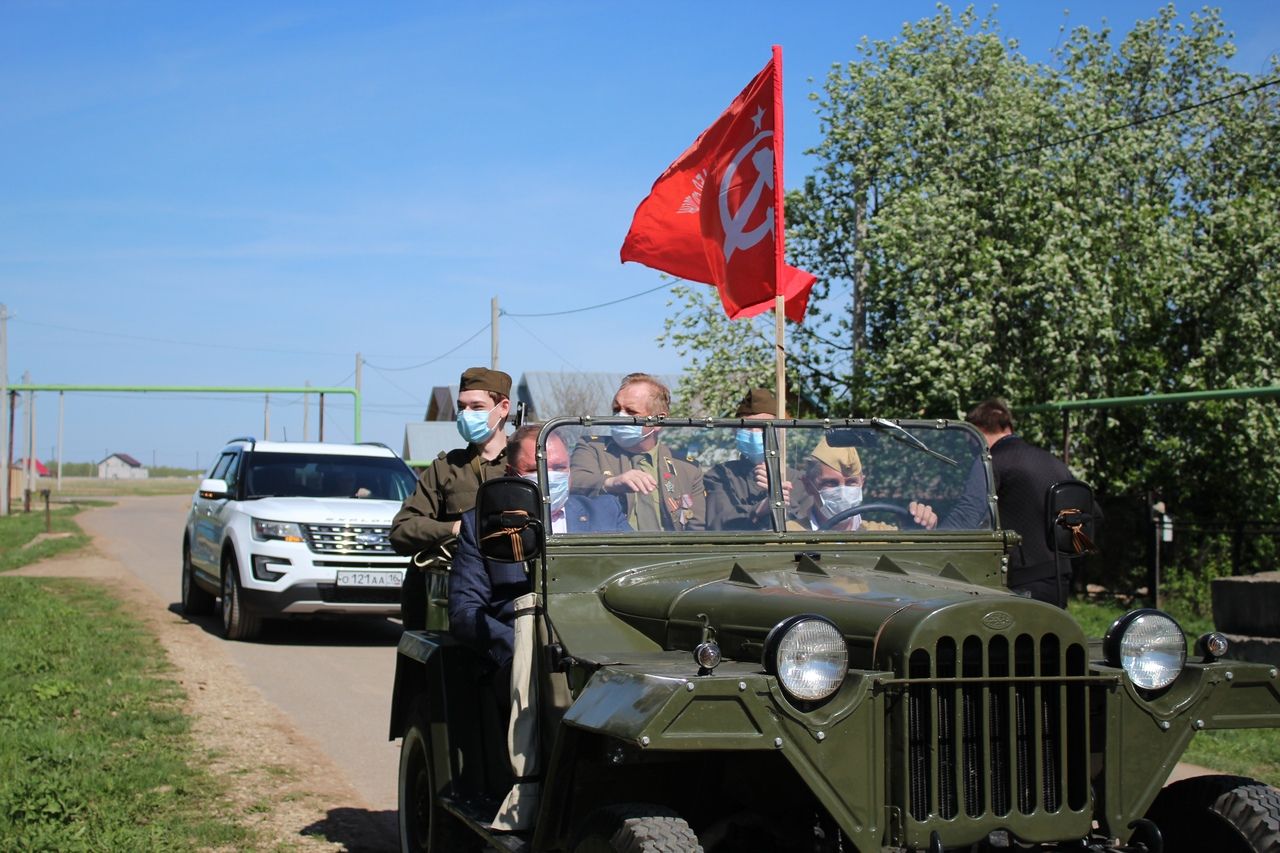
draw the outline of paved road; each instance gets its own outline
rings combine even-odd
[[[371,808],[395,811],[398,744],[387,740],[390,692],[394,675],[395,649],[400,633],[399,623],[391,620],[328,620],[324,621],[269,623],[259,643],[225,642],[230,659],[243,670],[245,677],[331,757]],[[124,499],[114,506],[80,516],[78,521],[95,539],[97,546],[127,567],[177,613],[180,599],[180,544],[189,496]],[[194,620],[216,635],[220,628],[214,617]]]

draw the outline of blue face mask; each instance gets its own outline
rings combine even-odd
[[[756,429],[744,429],[737,429],[736,436],[736,443],[738,451],[751,462],[756,463],[763,461],[765,452],[763,431]]]
[[[611,435],[615,442],[624,448],[631,448],[639,444],[652,434],[653,429],[646,431],[641,425],[616,425],[611,428]]]
[[[472,444],[477,444],[486,440],[493,433],[493,428],[489,426],[489,418],[493,410],[478,411],[470,410],[463,410],[458,413],[457,420],[457,429],[463,439]]]
[[[548,475],[548,493],[550,500],[550,507],[553,512],[559,511],[566,503],[569,493],[569,474],[565,471],[549,470]],[[525,479],[536,484],[538,481],[537,472],[520,475]]]

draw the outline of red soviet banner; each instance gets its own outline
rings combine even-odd
[[[774,57],[722,114],[656,181],[637,209],[620,253],[622,262],[635,261],[684,279],[716,285],[730,319],[750,317],[774,307],[776,295],[784,296],[786,317],[801,323],[815,276],[784,263],[781,64],[780,49],[775,48]]]

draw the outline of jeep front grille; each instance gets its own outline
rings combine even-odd
[[[311,550],[316,553],[327,554],[395,554],[388,540],[390,527],[384,525],[302,524],[302,529]]]
[[[1076,813],[1085,821],[1091,813],[1090,790],[1090,687],[1084,646],[1073,643],[1063,648],[1057,635],[1022,635],[1011,641],[998,635],[985,644],[979,636],[940,639],[932,649],[918,648],[908,655],[902,695],[892,714],[897,782],[894,787],[912,836],[957,819],[992,820],[1011,827],[1020,822],[1019,816]]]

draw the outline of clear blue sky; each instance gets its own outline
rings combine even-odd
[[[788,184],[795,187],[811,167],[802,152],[819,138],[809,94],[818,90],[831,65],[853,59],[859,38],[890,38],[908,21],[933,15],[934,3],[651,3],[37,2],[0,3],[0,301],[9,307],[8,379],[48,383],[194,385],[351,385],[357,351],[364,354],[365,437],[401,448],[404,422],[421,418],[430,387],[454,382],[462,368],[490,361],[488,331],[428,366],[405,370],[454,349],[488,324],[491,296],[512,314],[574,309],[636,294],[660,284],[657,273],[617,259],[632,212],[653,181],[767,61],[772,43],[784,45]],[[66,395],[65,459],[85,462],[119,450],[160,465],[204,465],[228,436],[263,433],[263,399]],[[680,371],[677,353],[658,346],[667,297],[661,291],[614,307],[556,318],[501,318],[501,367],[517,376],[524,370]],[[1127,31],[1134,20],[1154,15],[1158,2],[1036,2],[1010,3],[997,13],[1003,29],[1031,59],[1045,59],[1069,5],[1069,23]],[[1235,67],[1258,74],[1280,46],[1280,15],[1273,1],[1233,0],[1219,4],[1240,48]],[[37,400],[37,455],[50,458],[57,438],[57,395],[43,394]],[[271,406],[271,437],[302,438],[302,406],[292,397]],[[350,439],[350,403],[334,401],[326,419],[327,439]]]

